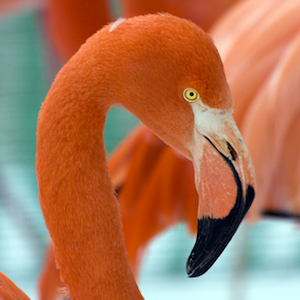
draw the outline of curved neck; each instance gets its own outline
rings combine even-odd
[[[57,77],[42,106],[38,120],[36,169],[40,193],[39,197],[46,224],[55,245],[55,253],[62,277],[69,290],[72,300],[95,299],[143,299],[136,285],[126,253],[118,206],[113,187],[107,170],[107,159],[102,135],[107,112],[111,104],[107,100],[101,86],[105,86],[106,77],[105,68],[96,75],[89,73],[90,67],[87,63],[78,70],[78,63],[82,65],[79,58],[66,65]],[[96,93],[94,84],[99,87]],[[86,84],[90,76],[90,84]]]

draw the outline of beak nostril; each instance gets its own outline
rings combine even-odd
[[[230,154],[232,158],[233,161],[235,161],[237,157],[237,154],[233,147],[227,142],[227,146],[230,152]]]

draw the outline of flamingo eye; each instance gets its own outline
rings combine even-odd
[[[192,102],[198,99],[199,97],[199,95],[197,91],[193,89],[189,88],[188,88],[184,90],[183,95],[183,96],[187,101]]]

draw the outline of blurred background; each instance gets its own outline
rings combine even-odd
[[[35,174],[35,134],[38,111],[56,73],[63,64],[52,54],[43,20],[44,9],[42,5],[35,5],[1,14],[0,21],[0,270],[10,278],[33,299],[37,299],[36,290],[37,279],[49,239],[39,205],[37,184]],[[156,238],[151,244],[143,261],[139,285],[145,299],[226,299],[231,300],[274,299],[298,299],[300,290],[300,231],[292,221],[265,219],[254,225],[242,224],[232,241],[213,267],[206,274],[199,278],[188,279],[185,270],[185,263],[194,243],[195,238],[189,235],[184,224],[180,224]],[[109,154],[120,141],[139,121],[129,113],[114,107],[109,113],[105,133],[106,148]],[[115,2],[111,4],[117,17],[120,10]]]

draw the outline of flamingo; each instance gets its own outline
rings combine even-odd
[[[292,147],[295,158],[288,160],[292,155],[276,157],[282,162],[274,170],[273,174],[283,174],[275,179],[268,165],[271,165],[270,158],[274,161],[274,156],[267,155],[272,152],[271,143],[267,144],[269,151],[264,152],[266,157],[263,156],[259,146],[254,149],[254,145],[259,145],[255,130],[250,131],[247,127],[254,128],[255,121],[259,111],[253,114],[250,119],[247,115],[252,101],[256,102],[257,97],[253,97],[253,93],[260,93],[260,88],[265,89],[264,83],[273,71],[276,64],[285,48],[294,37],[299,27],[297,1],[282,2],[277,0],[260,2],[255,0],[242,3],[233,9],[211,31],[225,64],[225,70],[235,101],[235,118],[250,148],[250,152],[257,148],[254,160],[259,178],[258,196],[250,212],[251,217],[258,218],[262,212],[291,211],[295,216],[299,211],[297,200],[297,171],[287,172],[286,166],[297,160],[297,144]],[[123,146],[110,158],[109,165],[113,182],[120,188],[119,199],[123,198],[121,205],[124,227],[129,234],[125,232],[125,236],[132,237],[125,240],[131,263],[136,274],[143,247],[155,234],[181,219],[186,220],[191,232],[196,232],[197,224],[194,212],[196,211],[196,190],[192,186],[192,179],[193,173],[191,164],[183,156],[176,154],[169,148],[158,150],[163,144],[145,128],[145,132],[140,128],[137,132],[138,138],[134,141],[134,135],[130,136],[134,144],[123,153]],[[145,154],[140,151],[145,150],[148,142],[156,150],[155,158],[159,159],[158,163],[149,162],[149,155],[145,155],[148,159],[142,164],[138,161],[132,160],[132,165],[125,185],[123,185],[128,169],[130,155],[138,148],[136,152],[140,158]],[[152,216],[148,213],[148,223],[135,229],[137,233],[133,234],[132,217],[132,211],[136,211],[135,218],[136,223],[146,218],[141,212],[147,212],[150,206],[152,212],[163,211],[168,217],[155,224]],[[150,185],[143,184],[144,190],[139,199],[131,196],[137,194],[137,180],[135,174],[142,171],[146,173],[145,162],[149,168],[153,164],[153,171],[149,169],[150,176],[139,176],[139,178],[149,178]],[[185,177],[185,183],[181,190],[185,196],[181,201],[174,201],[179,193],[163,184],[165,179],[170,183],[179,176]],[[153,202],[154,188],[160,185],[165,189],[157,191],[164,192],[166,203]],[[268,175],[261,176],[261,165],[260,160],[268,162],[265,166]],[[260,193],[267,184],[261,184],[262,179],[269,184],[268,192]],[[291,130],[297,130],[296,126],[286,129],[286,134],[290,136]],[[279,127],[280,118],[270,122]],[[165,171],[172,168],[178,172],[169,174]],[[154,226],[145,233],[145,226],[149,227],[152,223]],[[269,188],[276,181],[276,191]],[[256,31],[259,26],[264,29],[264,33]],[[274,49],[271,56],[266,49]],[[178,202],[182,213],[178,214]],[[281,30],[273,30],[277,25]],[[251,142],[250,133],[255,142]],[[267,135],[260,140],[266,140]],[[286,190],[292,190],[287,195]],[[56,268],[53,260],[52,267]],[[290,95],[285,99],[292,99]],[[266,97],[259,97],[263,101]],[[183,201],[185,199],[192,199],[189,201]],[[131,181],[132,187],[128,188]],[[298,164],[292,164],[295,168]],[[276,192],[280,187],[280,193]],[[128,198],[132,202],[126,202]],[[128,220],[126,224],[126,212]],[[263,60],[262,54],[266,55]],[[283,80],[284,76],[278,77]],[[139,166],[140,170],[134,169]],[[270,36],[274,37],[272,42]],[[169,167],[165,168],[167,162]],[[171,206],[172,202],[177,204]],[[237,22],[241,26],[236,26]],[[292,139],[288,139],[290,144]],[[293,181],[293,185],[288,184]],[[274,17],[276,11],[277,17]],[[247,38],[251,35],[251,39]]]
[[[169,190],[164,201],[154,201],[153,192],[157,183],[153,181],[152,186],[144,190],[143,194],[148,196],[141,201],[136,198],[139,207],[132,206],[130,202],[135,198],[134,194],[121,191],[122,196],[118,197],[121,204],[121,211],[126,247],[132,268],[136,277],[138,276],[139,267],[144,245],[148,244],[152,237],[164,230],[181,219],[186,220],[191,232],[196,234],[197,228],[197,220],[196,216],[197,204],[197,198],[196,191],[193,185],[193,170],[191,165],[186,166],[185,160],[180,160],[183,162],[181,170],[183,175],[188,173],[187,179],[181,181],[185,197],[177,200],[178,194],[175,189],[171,194]],[[60,0],[48,0],[48,10],[47,27],[52,41],[59,56],[63,61],[67,61],[79,48],[90,35],[113,18],[106,1],[101,0],[90,3],[80,1]],[[222,14],[239,0],[213,1],[202,0],[174,1],[148,1],[120,0],[122,15],[126,17],[132,17],[136,15],[158,12],[162,11],[171,13],[191,20],[207,31]],[[48,248],[39,282],[39,292],[41,300],[53,299],[60,281],[58,271],[55,272],[56,266],[53,251]],[[126,176],[126,170],[122,166],[125,159],[131,156],[123,153],[123,146],[119,156],[116,152],[109,160],[109,168],[113,183],[117,188],[124,185],[125,177],[130,181],[131,176]],[[152,211],[162,211],[167,217],[164,222],[156,221],[152,214],[148,214],[149,218],[145,218],[145,214],[148,208],[147,202],[151,203]],[[139,178],[145,180],[148,168],[143,164],[145,168],[136,170],[140,173]],[[166,160],[156,171],[159,179],[163,175],[162,170],[166,170]],[[155,146],[147,151],[147,160],[152,161],[150,157],[155,158]],[[157,137],[153,135],[154,144],[158,145],[163,144]],[[176,171],[180,173],[178,160],[174,159]],[[137,177],[135,178],[133,188],[138,191]],[[137,231],[135,224],[143,224],[142,229]],[[129,140],[125,143],[132,149],[132,145]],[[170,184],[174,183],[176,179],[170,178]],[[175,205],[164,205],[169,202]],[[136,138],[137,144],[142,142]],[[126,182],[126,187],[130,186],[129,182]],[[183,198],[192,199],[187,202]],[[173,151],[168,147],[168,152]]]
[[[107,166],[107,159],[102,135],[106,114],[110,107],[117,102],[133,113],[167,143],[192,161],[195,168],[195,183],[199,196],[197,241],[187,262],[187,272],[190,277],[199,276],[208,270],[226,246],[252,203],[255,192],[255,177],[250,155],[232,117],[232,100],[220,57],[211,39],[197,26],[191,22],[168,14],[161,14],[124,19],[105,27],[93,36],[63,68],[57,76],[43,104],[38,118],[36,167],[41,208],[54,245],[55,256],[63,279],[72,299],[143,299],[137,287],[126,253],[118,206]],[[2,285],[2,291],[7,289]]]

